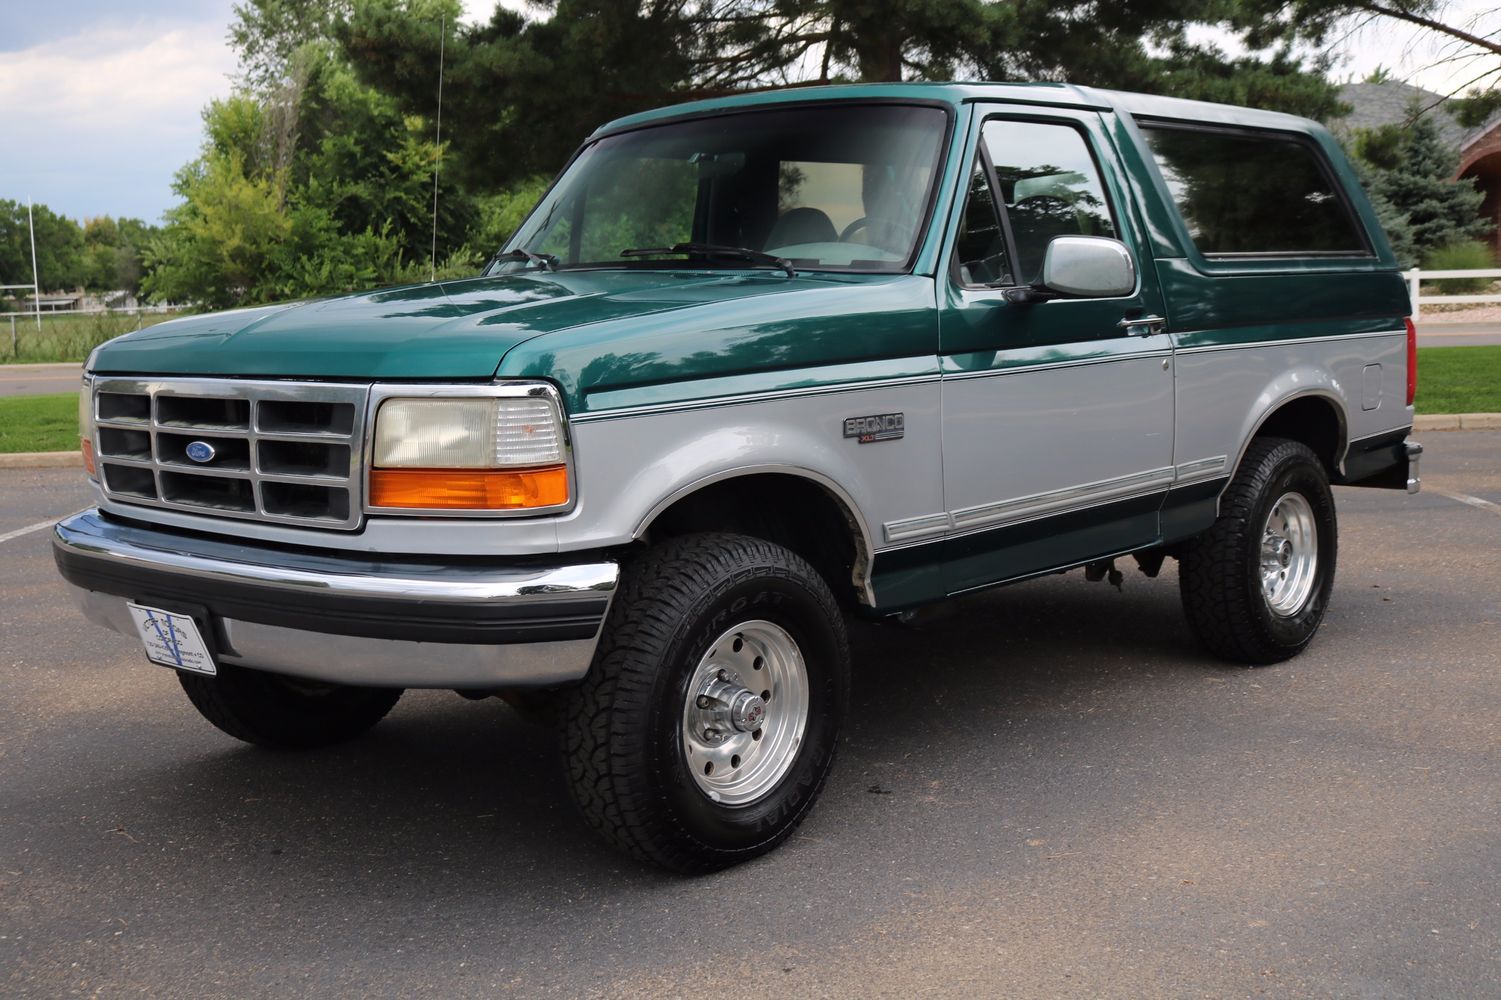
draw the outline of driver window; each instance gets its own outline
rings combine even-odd
[[[994,168],[1015,246],[1018,279],[1029,282],[1039,279],[1047,244],[1056,236],[1070,235],[1116,237],[1116,230],[1100,174],[1082,133],[1070,125],[1022,121],[995,120],[984,125],[983,140]]]

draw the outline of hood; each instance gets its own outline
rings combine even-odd
[[[486,379],[493,376],[503,355],[517,344],[549,333],[822,283],[819,277],[788,278],[772,273],[639,270],[534,272],[392,288],[369,293],[175,319],[115,339],[100,349],[93,366],[100,373],[266,377],[404,379]]]

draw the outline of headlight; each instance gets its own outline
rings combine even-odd
[[[550,508],[566,505],[570,500],[566,440],[561,413],[549,395],[390,398],[381,403],[376,417],[369,501],[372,507],[430,510],[508,510]]]
[[[86,374],[82,379],[79,396],[78,421],[79,425],[80,445],[85,469],[90,478],[97,478],[93,441],[95,430],[92,391],[92,378]]]

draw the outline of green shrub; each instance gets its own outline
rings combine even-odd
[[[1492,269],[1497,267],[1496,258],[1490,247],[1483,243],[1471,240],[1452,243],[1432,250],[1425,256],[1423,266],[1424,270],[1455,270]],[[1486,278],[1452,278],[1434,281],[1441,295],[1477,294],[1484,292],[1493,280]]]

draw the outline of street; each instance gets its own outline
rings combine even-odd
[[[45,395],[77,391],[81,377],[82,364],[38,364],[34,365],[0,365],[0,396]]]
[[[686,880],[632,864],[596,841],[572,812],[551,732],[525,724],[500,701],[468,702],[447,691],[411,692],[370,736],[340,748],[298,755],[258,752],[221,735],[191,709],[169,670],[147,664],[134,642],[85,622],[69,604],[41,529],[1,540],[0,664],[9,672],[0,727],[0,983],[6,996],[259,997],[263,996],[780,997],[1498,996],[1501,986],[1501,431],[1426,435],[1422,494],[1339,488],[1340,568],[1325,628],[1301,658],[1253,671],[1211,662],[1195,646],[1179,609],[1174,562],[1154,581],[1127,567],[1123,594],[1074,572],[954,601],[907,626],[856,625],[853,713],[824,800],[783,849],[720,875]],[[0,471],[0,538],[85,505],[78,470]]]
[[[1418,347],[1470,346],[1491,346],[1501,344],[1501,324],[1495,321],[1483,322],[1424,322],[1418,324]]]

